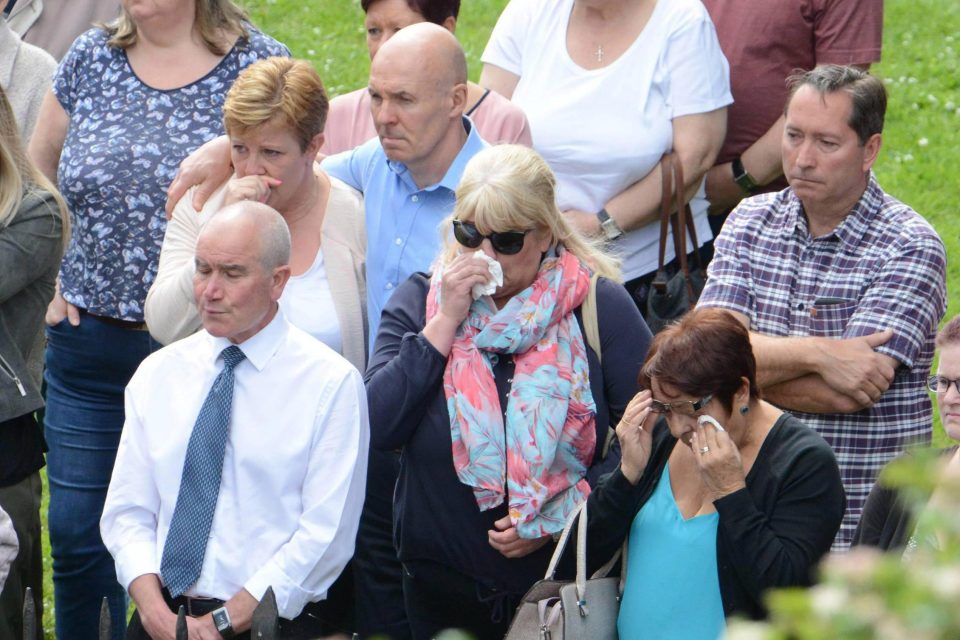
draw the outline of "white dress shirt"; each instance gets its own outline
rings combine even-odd
[[[279,311],[269,325],[240,345],[247,358],[237,365],[229,439],[226,446],[220,490],[200,578],[185,595],[228,599],[244,588],[259,600],[270,585],[274,588],[281,617],[294,619],[307,603],[322,599],[351,556],[364,496],[369,430],[365,393],[360,373],[333,350],[288,323]],[[142,574],[159,574],[161,558],[178,494],[187,444],[201,406],[224,363],[219,353],[231,343],[202,331],[154,353],[142,363],[126,389],[126,420],[100,525],[103,541],[115,559],[118,578],[125,587]]]

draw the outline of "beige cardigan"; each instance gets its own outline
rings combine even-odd
[[[340,325],[343,356],[363,373],[366,364],[368,327],[366,313],[365,264],[366,243],[362,194],[330,176],[331,188],[322,230],[321,246],[335,310]],[[202,327],[195,305],[193,291],[194,255],[197,238],[203,225],[213,213],[221,208],[225,195],[225,184],[212,195],[199,214],[192,208],[193,188],[179,201],[168,224],[161,251],[157,277],[146,296],[145,319],[151,335],[165,345],[189,335]]]

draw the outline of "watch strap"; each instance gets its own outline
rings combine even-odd
[[[741,157],[737,156],[731,163],[734,182],[735,181],[745,193],[750,194],[754,192],[759,186],[755,180],[744,168]]]
[[[221,607],[212,611],[211,614],[213,621],[221,637],[226,639],[233,638],[235,634],[229,614],[226,607]]]
[[[601,208],[596,214],[597,217],[600,223],[601,230],[604,236],[607,240],[613,240],[623,235],[624,232],[614,219],[608,213],[605,208]]]

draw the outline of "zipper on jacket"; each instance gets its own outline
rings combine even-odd
[[[12,368],[3,356],[0,353],[0,366],[6,375],[11,378],[11,379],[17,387],[22,397],[26,397],[26,392],[19,377],[15,373]]]

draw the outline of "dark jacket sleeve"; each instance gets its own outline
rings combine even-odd
[[[764,615],[761,595],[770,588],[810,585],[818,562],[829,550],[842,520],[846,502],[838,467],[834,454],[822,438],[794,419],[788,417],[788,433],[775,451],[763,452],[748,476],[747,487],[714,502],[720,516],[718,528],[718,568],[726,613],[747,612],[756,617]]]
[[[873,487],[865,503],[856,529],[853,535],[852,546],[868,546],[887,550],[894,541],[885,533],[892,523],[894,528],[906,518],[898,499],[899,493],[896,489],[884,485],[878,481]],[[902,546],[902,541],[895,546]]]
[[[607,409],[605,418],[610,428],[615,429],[628,403],[638,391],[638,375],[652,338],[652,334],[626,290],[616,282],[601,277],[597,283],[597,309],[601,356],[600,367],[602,381],[600,386]],[[588,473],[588,482],[595,487],[600,477],[618,468],[620,459],[619,443],[614,434],[609,454],[604,459],[598,459]],[[607,429],[598,429],[598,434],[606,435]],[[592,390],[597,393],[598,385],[592,384]]]
[[[377,449],[394,450],[401,448],[407,443],[424,417],[424,413],[430,404],[429,399],[440,387],[447,359],[435,349],[421,333],[425,323],[425,302],[430,280],[425,274],[418,273],[413,275],[397,289],[384,308],[374,347],[374,352],[365,375],[371,430],[371,446]]]

